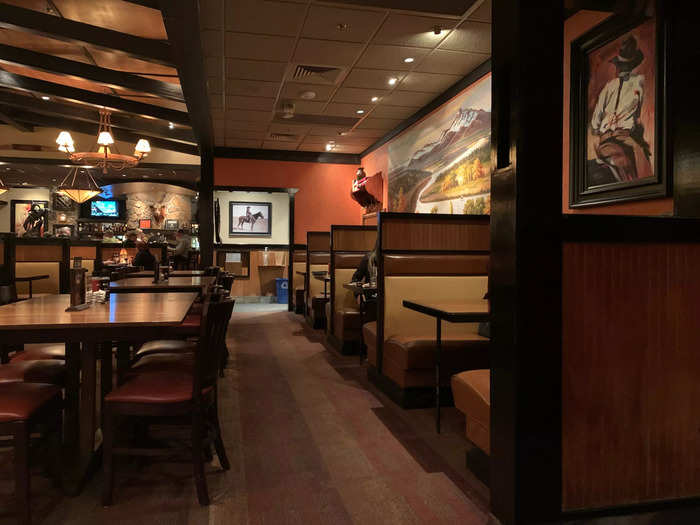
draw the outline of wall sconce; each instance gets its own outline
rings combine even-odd
[[[65,213],[60,213],[58,216],[58,222],[63,223],[65,223],[67,219]]]

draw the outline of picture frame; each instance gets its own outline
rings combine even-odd
[[[251,202],[231,201],[229,204],[229,237],[246,236],[271,236],[271,231],[272,219],[271,215],[272,209],[272,202]]]
[[[175,219],[166,219],[165,222],[165,230],[177,230],[179,226],[179,221]]]
[[[146,229],[151,229],[151,219],[140,219],[139,222],[139,229],[143,230]]]
[[[43,237],[48,228],[48,215],[49,201],[41,200],[11,200],[10,205],[10,231],[16,233],[19,237],[26,236]],[[30,213],[35,206],[39,206],[43,213],[41,217],[37,216],[34,220],[30,219],[30,223],[26,222]]]
[[[578,208],[665,197],[671,193],[669,158],[667,151],[667,114],[666,91],[668,76],[668,25],[658,13],[656,17],[640,16],[633,17],[613,16],[575,40],[571,47],[570,167],[569,208]]]
[[[75,237],[75,225],[73,224],[60,223],[52,224],[52,232],[54,236],[59,236],[62,229],[65,233],[66,230],[70,231],[69,237],[71,238]]]
[[[72,211],[74,208],[75,202],[68,196],[61,192],[54,192],[53,195],[53,211]]]

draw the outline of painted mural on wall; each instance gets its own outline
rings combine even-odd
[[[414,126],[388,144],[389,159],[388,184],[389,210],[399,212],[461,214],[488,214],[490,210],[490,147],[491,125],[491,75],[489,74],[473,84]]]

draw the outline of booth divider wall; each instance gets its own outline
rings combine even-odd
[[[343,353],[351,353],[359,351],[360,336],[361,330],[359,309],[353,293],[343,288],[343,284],[350,282],[363,257],[374,248],[377,237],[377,226],[370,226],[331,225],[330,284],[330,303],[328,319],[329,324],[328,337],[330,342]]]
[[[330,255],[330,232],[323,232],[316,231],[312,232],[307,232],[307,247],[306,258],[305,297],[306,309],[305,314],[310,324],[316,328],[323,326],[325,315],[325,304],[328,300],[322,298],[324,287],[323,283],[313,277],[312,272],[317,271],[323,271],[328,272]]]
[[[306,266],[307,254],[305,245],[295,245],[293,250],[292,261],[292,268],[291,287],[289,288],[290,300],[292,301],[293,311],[298,314],[303,314],[305,306],[305,277],[297,272],[306,272]]]
[[[487,290],[490,246],[489,217],[428,214],[382,213],[379,218],[380,253],[378,263],[378,292],[377,323],[367,323],[363,328],[368,357],[368,377],[398,403],[406,408],[431,405],[434,401],[434,372],[435,320],[401,306],[403,300],[439,302],[481,301]],[[489,368],[488,341],[477,334],[477,327],[474,323],[460,324],[445,323],[443,330],[443,360],[445,375],[440,381],[446,385],[444,403],[451,403],[449,380],[452,373],[470,369]]]

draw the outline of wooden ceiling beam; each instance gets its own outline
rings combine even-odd
[[[99,109],[84,105],[75,105],[63,104],[56,101],[44,102],[32,97],[21,95],[8,91],[0,91],[0,105],[3,111],[14,109],[20,109],[43,115],[58,117],[66,117],[76,120],[94,123],[99,123]],[[187,142],[196,144],[196,140],[190,128],[175,127],[174,129],[169,129],[168,125],[159,120],[141,118],[121,113],[112,113],[111,120],[113,127],[119,128],[136,132],[141,132],[152,136],[171,140]]]
[[[36,126],[63,129],[73,132],[97,136],[97,130],[93,123],[65,118],[45,116],[26,111],[16,110],[10,110],[9,116],[19,122]],[[147,139],[152,147],[193,155],[200,155],[197,146],[151,136],[138,134],[118,128],[113,128],[113,133],[115,140],[136,144],[139,139]],[[83,145],[83,148],[92,147],[93,144]]]
[[[150,117],[183,125],[190,126],[190,121],[187,113],[180,111],[130,100],[116,96],[103,94],[15,74],[5,71],[0,71],[0,87],[4,87],[39,94],[48,95],[108,108],[146,117]]]
[[[0,63],[24,66],[40,71],[93,81],[111,87],[128,89],[143,93],[151,94],[163,98],[180,102],[184,102],[182,91],[178,84],[165,82],[111,69],[104,68],[85,63],[69,60],[55,56],[2,44],[0,44]]]
[[[20,123],[13,119],[12,117],[1,111],[0,112],[0,121],[14,128],[18,131],[23,132],[33,132],[34,128],[30,125]]]
[[[47,14],[41,12],[4,3],[0,3],[0,27],[48,37],[59,40],[86,45],[107,51],[126,55],[137,59],[173,67],[171,45],[166,41],[144,38]]]
[[[160,8],[158,0],[124,0],[128,2],[145,7],[146,7],[158,10],[160,10]]]

